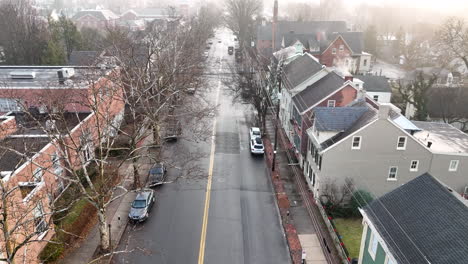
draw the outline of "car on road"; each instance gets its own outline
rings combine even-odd
[[[250,137],[251,140],[255,138],[261,138],[261,132],[259,128],[257,127],[251,127],[249,131]]]
[[[209,41],[208,44],[211,45],[213,44],[213,41]]]
[[[220,40],[218,40],[218,43],[222,43],[222,41]]]
[[[136,196],[134,200],[131,204],[131,206],[129,214],[129,220],[135,222],[142,222],[146,220],[149,216],[149,213],[155,201],[155,198],[154,191],[150,189],[144,189],[140,191],[139,191]]]
[[[157,163],[153,165],[153,166],[149,171],[148,179],[148,183],[147,186],[150,187],[154,187],[163,184],[165,180],[167,170],[164,164],[165,163]]]
[[[209,48],[211,47],[207,45],[205,48],[207,50],[211,49]]]
[[[251,154],[264,154],[264,146],[261,138],[259,137],[257,137],[250,140],[250,148]]]
[[[233,46],[229,46],[228,49],[228,54],[231,55],[232,55],[234,51],[234,47]]]

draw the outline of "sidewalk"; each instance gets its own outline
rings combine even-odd
[[[128,213],[130,209],[132,200],[133,201],[137,193],[131,191],[111,203],[108,207],[106,213],[107,218],[111,226],[111,247],[114,248],[118,245],[128,223]],[[57,262],[61,264],[81,264],[88,263],[94,259],[100,240],[98,227],[97,223],[86,237],[80,243],[76,248],[62,259]],[[121,185],[128,190],[133,186],[133,170],[131,162],[125,162],[119,169],[119,175],[125,175]],[[148,162],[143,158],[141,158],[138,163],[139,175],[143,184],[146,180],[146,176],[152,164]],[[124,190],[120,190],[114,194],[114,197],[122,194]],[[150,139],[146,137],[145,141]]]
[[[312,195],[306,183],[301,169],[297,166],[289,165],[296,162],[289,160],[288,154],[285,146],[287,146],[287,139],[278,134],[278,146],[276,158],[276,170],[273,174],[278,173],[283,185],[285,194],[290,204],[288,211],[291,221],[295,228],[302,248],[306,254],[306,263],[320,264],[329,263],[341,263],[339,258],[333,245],[332,240],[321,217]],[[265,141],[266,154],[269,162],[271,164],[273,143],[275,130],[274,120],[270,115],[266,124],[266,133],[268,138]]]

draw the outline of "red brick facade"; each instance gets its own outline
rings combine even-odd
[[[321,55],[317,56],[321,63],[326,66],[329,67],[335,66],[337,63],[341,62],[347,58],[351,58],[352,52],[346,43],[340,35],[334,42],[333,41],[330,45]]]

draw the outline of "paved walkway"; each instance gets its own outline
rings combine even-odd
[[[111,246],[114,247],[118,244],[128,223],[128,213],[130,209],[132,200],[133,201],[137,193],[130,191],[118,199],[112,202],[108,207],[106,212],[107,218],[111,226]],[[61,264],[82,264],[91,262],[99,245],[100,239],[99,234],[98,225],[96,224],[85,239],[71,252],[58,262]],[[133,186],[133,169],[130,162],[125,162],[119,169],[119,174],[126,176],[122,182],[122,186],[128,190]],[[139,175],[143,184],[146,180],[146,176],[152,164],[150,161],[144,158],[140,158],[138,165]],[[114,195],[115,197],[124,193],[120,188]],[[144,140],[151,140],[149,137]]]
[[[288,145],[284,135],[279,134],[278,139],[277,161],[280,177],[284,183],[284,188],[290,202],[290,207],[289,212],[297,231],[301,245],[306,254],[306,263],[322,264],[325,263],[341,263],[334,247],[330,236],[323,221],[309,190],[305,182],[305,178],[299,166],[289,165],[293,163],[284,147]],[[268,115],[266,125],[266,134],[273,142],[275,130],[274,120]]]

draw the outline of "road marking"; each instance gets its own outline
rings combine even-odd
[[[208,221],[209,209],[210,203],[211,189],[214,165],[215,145],[216,129],[217,119],[215,115],[213,122],[213,127],[211,145],[210,160],[208,173],[208,177],[206,189],[205,203],[204,208],[202,226],[199,253],[198,264],[204,264],[204,258],[206,241],[206,237]],[[221,86],[221,80],[219,80],[215,104],[216,106],[218,105]],[[220,69],[221,71],[221,64]]]

